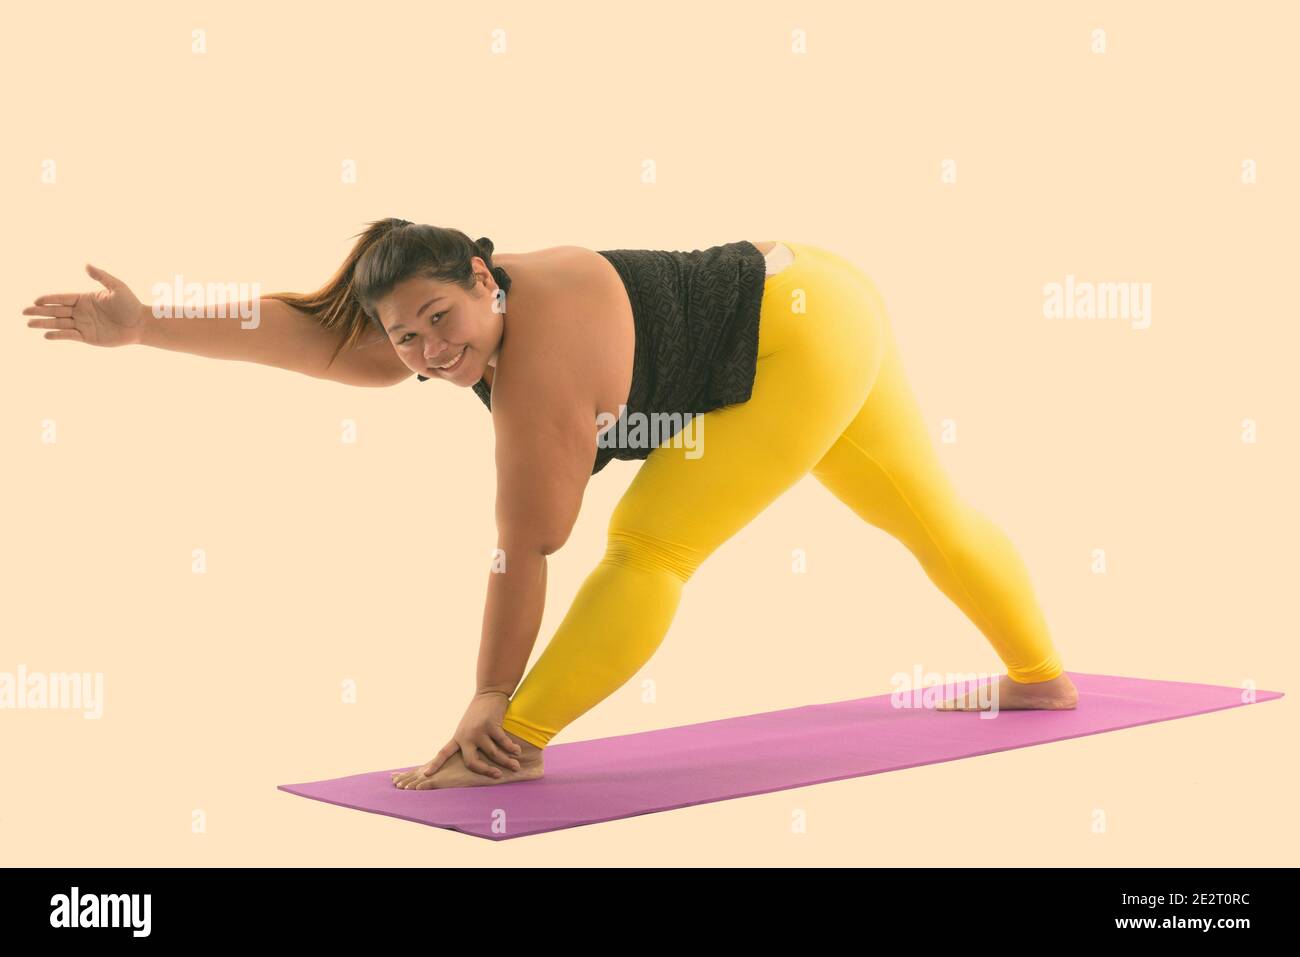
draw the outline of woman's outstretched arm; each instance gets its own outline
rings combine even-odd
[[[87,273],[106,288],[92,292],[41,295],[23,314],[38,317],[27,322],[30,327],[48,329],[45,339],[63,339],[108,347],[137,344],[213,358],[255,362],[315,377],[363,387],[391,386],[410,377],[414,373],[402,362],[381,329],[369,330],[354,347],[344,349],[330,362],[339,346],[343,333],[325,327],[307,313],[275,298],[225,304],[224,315],[189,317],[179,315],[156,317],[150,305],[143,304],[121,280],[88,264]]]
[[[227,318],[154,317],[149,306],[142,306],[146,314],[138,344],[214,358],[250,361],[355,386],[371,387],[392,386],[415,374],[399,358],[382,329],[368,333],[355,347],[345,348],[330,362],[343,335],[324,327],[309,314],[278,300],[265,298],[228,307]],[[256,326],[249,317],[255,304]]]

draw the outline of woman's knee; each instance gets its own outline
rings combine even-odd
[[[706,556],[699,549],[626,527],[617,526],[612,523],[607,535],[607,545],[603,563],[657,572],[667,572],[684,583],[693,575]]]

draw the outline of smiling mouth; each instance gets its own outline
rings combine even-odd
[[[461,351],[457,355],[450,363],[440,366],[429,366],[432,371],[448,372],[454,370],[460,363],[468,347],[462,347]]]

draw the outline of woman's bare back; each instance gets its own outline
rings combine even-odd
[[[506,341],[515,322],[527,324],[530,316],[548,316],[555,327],[544,336],[547,345],[592,353],[609,359],[591,364],[589,388],[582,390],[595,397],[596,411],[617,418],[630,393],[635,349],[635,331],[632,308],[621,279],[613,265],[596,251],[576,246],[559,246],[521,254],[501,254],[493,257],[494,263],[503,267],[511,276],[511,290],[507,296]],[[753,242],[764,255],[775,245],[775,241]],[[490,387],[495,369],[489,366],[483,376]],[[538,341],[526,334],[524,341]]]

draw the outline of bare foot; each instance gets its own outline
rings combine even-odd
[[[421,775],[421,765],[409,770],[392,772],[394,786],[401,789],[426,789],[472,787],[538,779],[543,777],[543,750],[512,734],[506,732],[522,749],[516,759],[520,766],[518,770],[501,768],[501,775],[494,777],[473,771],[465,766],[462,753],[457,751],[432,776]]]
[[[1007,675],[1000,675],[996,694],[990,704],[998,710],[1068,710],[1077,708],[1077,690],[1065,672],[1050,681],[1034,683],[1022,683],[1014,681]],[[964,701],[961,697],[950,698],[935,709],[946,711],[969,711],[992,710],[981,706],[980,698],[982,693],[970,688]]]

